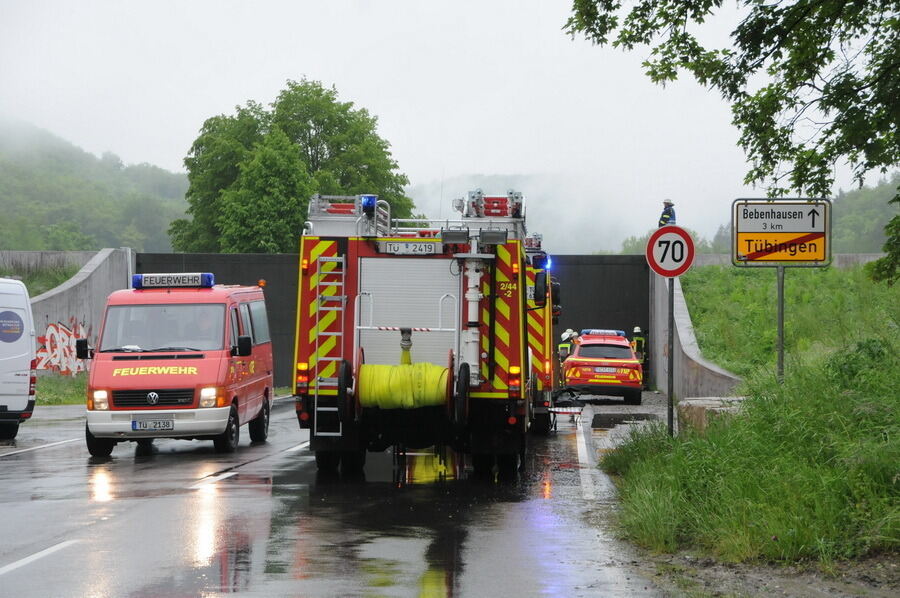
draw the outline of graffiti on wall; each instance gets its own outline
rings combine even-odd
[[[74,375],[86,369],[84,361],[76,358],[75,341],[82,338],[88,338],[90,334],[89,330],[73,316],[67,326],[61,323],[49,324],[44,335],[37,337],[38,347],[36,354],[37,364],[37,369],[52,370],[64,375]]]

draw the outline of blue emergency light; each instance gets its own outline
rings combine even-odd
[[[213,273],[148,273],[146,274],[134,274],[132,277],[132,288],[137,289],[160,288],[211,288],[215,283]]]
[[[546,270],[550,270],[552,267],[552,260],[551,256],[548,255],[546,259],[545,268]]]
[[[370,217],[374,215],[376,207],[377,201],[377,195],[361,195],[361,205],[363,213]]]
[[[582,329],[581,334],[584,335],[591,335],[614,336],[620,336],[625,337],[626,335],[625,331],[621,330],[607,329]]]

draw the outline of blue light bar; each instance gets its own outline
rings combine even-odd
[[[584,335],[593,335],[616,336],[620,336],[625,337],[626,335],[625,331],[621,330],[607,329],[582,329],[581,334]]]
[[[159,288],[211,288],[215,283],[213,273],[149,273],[147,274],[134,274],[132,277],[132,287],[136,289]]]

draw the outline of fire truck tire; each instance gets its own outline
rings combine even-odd
[[[336,471],[341,461],[341,453],[336,451],[316,451],[315,456],[317,467],[320,472],[327,473],[332,473]]]
[[[471,458],[473,469],[475,475],[486,475],[491,473],[494,465],[494,457],[492,454],[482,453],[473,453]]]
[[[248,427],[250,438],[252,442],[266,442],[270,420],[270,408],[268,399],[265,397],[260,413],[254,419],[249,422]]]
[[[454,419],[457,424],[464,424],[466,421],[466,404],[468,400],[469,391],[470,373],[469,364],[464,362],[459,367],[456,378],[456,386],[454,400]]]
[[[630,391],[625,395],[625,404],[630,405],[641,405],[642,397],[640,390],[636,390]]]
[[[343,473],[356,473],[363,470],[366,460],[366,449],[355,451],[346,451],[341,453],[341,469]]]
[[[545,435],[549,433],[551,428],[551,413],[541,413],[534,415],[529,431],[538,435]]]
[[[514,454],[498,454],[496,457],[498,472],[499,477],[507,479],[511,477],[515,477],[518,465],[518,455]]]
[[[349,392],[353,384],[353,371],[352,367],[347,360],[342,360],[338,369],[338,403],[341,409],[341,421],[346,422],[356,421],[357,417],[356,400]]]
[[[232,404],[225,430],[219,435],[214,438],[214,446],[216,451],[220,453],[229,453],[235,451],[239,443],[240,431],[238,420],[238,412],[236,406]]]
[[[97,438],[91,433],[86,424],[85,429],[86,444],[89,452],[92,457],[109,457],[116,443],[116,440],[105,438]]]
[[[11,440],[15,438],[17,434],[19,426],[19,422],[2,422],[0,425],[0,440]]]

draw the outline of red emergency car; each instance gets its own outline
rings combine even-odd
[[[135,441],[147,448],[155,438],[211,439],[219,452],[232,452],[238,445],[241,425],[248,424],[251,441],[263,441],[267,438],[271,402],[273,398],[273,356],[263,290],[259,287],[215,285],[211,273],[134,274],[132,289],[116,291],[109,296],[97,347],[89,349],[84,338],[75,346],[79,358],[92,358],[87,394],[86,444],[92,456],[108,456],[118,441]]]
[[[637,405],[641,404],[642,374],[642,367],[623,331],[599,329],[585,329],[574,342],[573,352],[565,360],[563,366],[567,386],[583,394],[623,396],[626,404]]]

